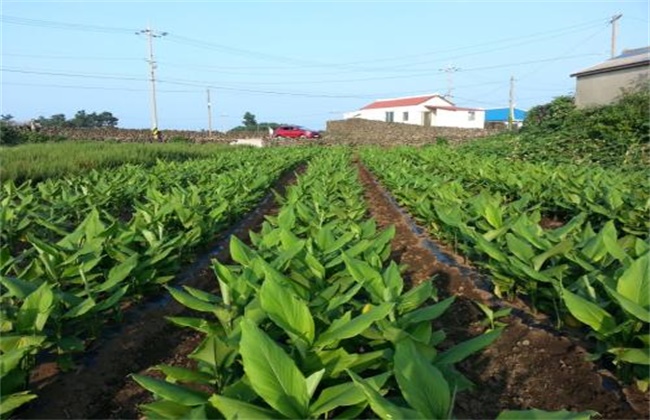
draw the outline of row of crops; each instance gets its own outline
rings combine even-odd
[[[165,365],[155,366],[165,379],[133,374],[137,382],[156,396],[155,401],[142,407],[148,418],[396,418],[450,418],[453,414],[454,395],[471,387],[471,383],[453,365],[493,342],[502,333],[498,328],[442,351],[437,348],[446,336],[444,331],[433,327],[431,321],[441,316],[454,303],[454,297],[438,301],[435,286],[428,281],[408,290],[396,262],[389,259],[394,228],[378,232],[374,219],[367,219],[363,192],[347,151],[337,150],[320,157],[287,193],[277,216],[269,216],[258,233],[252,233],[250,247],[233,237],[230,244],[233,266],[212,261],[220,294],[214,294],[188,287],[168,289],[176,301],[201,314],[196,317],[174,317],[169,320],[179,326],[201,332],[205,337],[189,357],[197,362],[194,369]],[[532,418],[540,412],[503,412],[501,418]],[[582,413],[575,418],[586,418],[590,413]]]
[[[538,309],[554,316],[558,324],[586,328],[597,343],[593,355],[615,364],[621,377],[626,380],[635,379],[640,389],[647,390],[650,359],[650,257],[648,239],[650,228],[650,197],[647,190],[648,173],[624,174],[592,167],[535,165],[466,153],[461,154],[449,148],[437,147],[424,149],[394,149],[390,154],[377,148],[362,151],[362,159],[398,200],[435,236],[464,254],[491,274],[496,293],[502,296],[523,295]]]
[[[154,165],[157,160],[178,161],[211,156],[228,146],[212,144],[208,145],[199,145],[176,143],[140,143],[96,142],[79,142],[67,141],[58,143],[27,144],[16,147],[0,147],[0,177],[3,181],[12,180],[19,182],[30,180],[37,181],[49,178],[57,178],[86,172],[92,169],[116,168],[126,163],[147,165]]]
[[[305,150],[271,150],[262,152],[245,149],[220,154],[210,158],[177,162],[159,162],[151,167],[125,165],[113,170],[93,171],[80,176],[47,180],[36,184],[29,182],[18,185],[11,181],[4,181],[0,195],[0,222],[2,226],[0,249],[0,384],[3,416],[36,396],[28,390],[29,373],[36,363],[36,356],[47,352],[55,355],[60,366],[65,369],[71,362],[71,354],[82,351],[99,333],[103,324],[112,320],[119,321],[125,301],[134,302],[172,279],[184,263],[241,215],[251,210],[279,176],[308,158],[313,153]],[[264,161],[264,170],[260,174],[260,160]]]

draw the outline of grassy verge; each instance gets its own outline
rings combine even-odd
[[[0,181],[12,180],[18,183],[30,180],[38,181],[48,178],[54,178],[66,175],[84,172],[89,170],[116,167],[126,163],[145,164],[152,164],[159,160],[185,160],[210,156],[222,150],[227,146],[220,145],[168,144],[159,144],[135,143],[131,144],[94,142],[61,142],[63,143],[29,144],[12,147],[0,147]]]

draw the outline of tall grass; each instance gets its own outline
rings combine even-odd
[[[128,163],[149,165],[154,163],[158,160],[183,160],[206,157],[225,150],[227,146],[221,145],[205,145],[173,143],[169,144],[83,142],[63,142],[59,143],[29,144],[12,147],[0,147],[0,181],[14,180],[17,184],[28,180],[38,181],[48,178],[55,178],[70,174],[79,173],[93,169],[112,168]]]

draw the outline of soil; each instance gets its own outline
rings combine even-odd
[[[137,406],[150,400],[150,393],[144,390],[128,377],[131,373],[145,373],[150,367],[160,364],[188,366],[192,363],[186,356],[196,348],[201,339],[200,334],[175,327],[164,318],[168,316],[191,315],[186,308],[163,293],[137,305],[130,305],[124,315],[123,322],[104,334],[81,359],[76,361],[76,369],[62,373],[53,361],[44,361],[33,370],[29,381],[39,398],[13,414],[15,418],[72,419],[95,418],[140,418]],[[249,242],[248,231],[260,229],[264,216],[278,212],[273,193],[269,192],[254,211],[245,216],[217,238],[207,247],[208,251],[178,275],[173,284],[178,285],[182,284],[206,290],[216,289],[216,280],[210,266],[210,260],[214,258],[227,262],[229,257],[228,246],[231,234],[245,242]],[[296,173],[304,172],[305,166],[301,166],[284,174],[273,187],[278,193],[283,194],[286,186],[295,183]]]
[[[447,334],[447,340],[441,347],[449,347],[475,336],[485,330],[479,323],[485,317],[472,301],[476,301],[495,307],[513,307],[512,315],[498,320],[507,324],[499,338],[482,352],[469,357],[456,367],[477,385],[473,391],[460,393],[456,397],[454,417],[470,419],[495,418],[501,411],[534,408],[545,410],[597,411],[603,418],[614,419],[649,418],[648,393],[643,394],[630,388],[624,389],[609,372],[600,370],[597,366],[586,360],[587,353],[582,346],[554,329],[544,317],[534,313],[522,301],[504,302],[492,294],[484,278],[473,268],[464,264],[464,259],[430,238],[397,206],[366,168],[359,164],[359,174],[364,186],[370,214],[382,227],[395,226],[396,234],[393,243],[395,260],[408,266],[405,276],[414,285],[433,277],[441,297],[456,295],[456,301],[437,323]]]
[[[396,226],[392,257],[398,262],[406,265],[405,279],[412,285],[433,279],[441,297],[456,295],[456,301],[436,325],[447,332],[447,340],[440,346],[449,347],[481,333],[485,328],[478,324],[484,317],[473,301],[478,301],[493,307],[513,307],[512,315],[499,320],[508,323],[499,339],[481,353],[471,356],[458,365],[459,370],[477,385],[474,391],[458,393],[454,417],[471,419],[494,418],[503,410],[534,408],[549,410],[567,409],[576,411],[596,410],[606,419],[648,418],[648,396],[620,386],[613,376],[601,371],[592,363],[585,361],[586,352],[581,345],[554,330],[543,316],[535,315],[522,301],[506,302],[497,299],[490,291],[489,283],[461,257],[435,242],[402,211],[365,168],[359,164],[359,173],[364,187],[370,215],[376,219],[380,227]],[[20,418],[141,418],[138,405],[151,401],[151,396],[127,376],[135,372],[157,376],[149,368],[158,364],[166,364],[189,367],[193,363],[186,357],[197,345],[201,338],[199,334],[176,328],[165,320],[164,316],[185,314],[184,308],[167,298],[160,298],[129,309],[122,324],[96,343],[94,351],[78,363],[78,368],[71,372],[58,372],[54,363],[44,363],[35,370],[32,379],[37,386],[38,399],[16,414]],[[200,258],[179,277],[179,282],[208,290],[215,289],[215,278],[208,264],[213,257],[228,262],[228,241],[231,233],[247,242],[249,230],[258,230],[265,215],[277,213],[277,206],[270,193],[256,210],[215,241],[210,251]],[[293,182],[293,171],[278,183],[276,189],[282,194],[285,185]]]

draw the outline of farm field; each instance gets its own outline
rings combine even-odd
[[[42,176],[25,171],[26,183],[3,179],[1,203],[2,414],[28,418],[244,417],[287,418],[357,417],[430,418],[532,418],[540,413],[519,410],[572,411],[578,419],[597,412],[605,418],[648,418],[649,310],[649,194],[643,186],[648,173],[624,173],[587,166],[518,164],[438,147],[386,149],[304,148],[175,150],[166,160],[154,154],[137,163],[125,159],[86,173]]]

